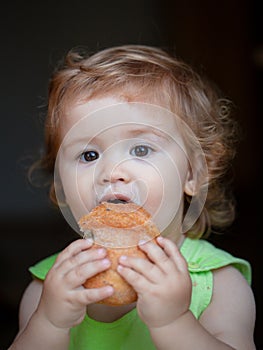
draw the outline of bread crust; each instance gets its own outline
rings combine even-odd
[[[108,285],[112,285],[114,289],[113,295],[101,301],[99,303],[115,306],[129,304],[137,300],[137,295],[135,291],[120,275],[117,270],[118,262],[121,255],[132,256],[147,259],[145,253],[139,249],[138,244],[141,241],[152,241],[157,244],[156,237],[160,235],[159,230],[153,222],[150,215],[144,208],[133,203],[116,203],[103,202],[96,207],[88,214],[82,217],[79,221],[80,230],[84,233],[83,238],[93,237],[94,243],[91,249],[96,249],[103,246],[107,249],[107,256],[111,262],[110,268],[98,274],[87,280],[84,284],[84,288],[97,288]]]

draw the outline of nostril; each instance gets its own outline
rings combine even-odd
[[[125,178],[121,177],[119,178],[112,177],[109,179],[105,178],[104,180],[103,178],[103,183],[107,183],[112,182],[110,183],[115,183],[119,181],[121,182],[125,182],[126,181]]]
[[[130,175],[127,167],[122,164],[116,164],[118,165],[110,164],[105,164],[103,168],[101,169],[101,173],[99,174],[101,179],[104,184],[122,182],[120,183],[125,183],[130,181]]]

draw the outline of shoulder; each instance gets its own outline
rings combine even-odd
[[[43,281],[49,271],[53,265],[58,255],[58,253],[41,260],[34,265],[29,268],[29,270],[32,274],[33,278],[32,282],[28,285],[24,292],[20,303],[19,310],[19,333],[25,328],[32,315],[37,308],[42,293],[43,285]]]
[[[227,266],[213,271],[213,276],[214,280],[213,287],[213,293],[211,302],[200,318],[200,321],[208,331],[235,348],[242,349],[254,349],[253,337],[255,321],[255,303],[253,293],[245,278],[243,276],[237,269],[231,266]]]
[[[213,271],[214,280],[213,295],[211,304],[219,303],[223,303],[222,307],[230,303],[237,306],[240,310],[247,308],[247,312],[254,309],[254,300],[253,293],[251,288],[242,274],[235,268],[231,266],[227,266],[220,269]]]

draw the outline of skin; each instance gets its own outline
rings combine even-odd
[[[106,197],[124,195],[143,205],[153,216],[157,225],[162,231],[162,237],[158,238],[158,246],[149,242],[140,244],[140,249],[148,255],[148,260],[124,256],[120,258],[118,271],[134,288],[138,294],[137,304],[113,308],[95,303],[113,293],[111,286],[89,290],[82,287],[84,281],[99,272],[107,269],[110,265],[105,248],[91,251],[92,241],[80,239],[73,242],[61,252],[44,282],[35,280],[28,286],[21,301],[20,314],[20,331],[9,350],[21,349],[67,349],[70,328],[80,323],[88,312],[90,317],[107,323],[117,319],[136,306],[138,314],[148,327],[154,343],[157,349],[237,349],[242,350],[255,349],[253,341],[253,332],[255,319],[255,308],[253,295],[250,288],[240,273],[230,266],[214,271],[214,287],[212,301],[199,320],[195,319],[189,308],[191,297],[191,282],[186,262],[178,249],[185,238],[181,231],[183,192],[190,194],[194,186],[188,160],[173,120],[166,116],[166,126],[162,126],[159,116],[123,104],[123,113],[113,113],[115,128],[110,127],[113,119],[91,113],[105,106],[111,106],[121,101],[113,98],[96,100],[80,105],[73,106],[64,121],[62,132],[63,140],[57,167],[64,190],[65,198],[76,219],[91,209]],[[127,122],[137,123],[138,119],[144,123],[144,133],[137,134],[138,128],[130,134],[131,126],[127,127]],[[154,151],[139,153],[133,153],[138,145],[149,145]],[[99,158],[86,162],[90,151],[99,153]],[[148,128],[162,130],[161,136],[151,135]],[[85,141],[79,144],[76,138],[81,137],[84,129],[87,134]],[[166,137],[171,132],[179,137],[175,140]]]

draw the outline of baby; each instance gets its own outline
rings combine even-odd
[[[235,124],[230,117],[230,104],[207,82],[182,61],[157,48],[143,46],[129,45],[104,50],[91,56],[75,51],[69,52],[62,65],[54,74],[50,83],[48,111],[46,121],[46,152],[40,165],[55,176],[50,191],[50,198],[59,205],[66,220],[75,230],[78,219],[103,201],[121,200],[141,205],[150,213],[161,234],[157,239],[158,244],[141,241],[139,246],[149,259],[120,256],[117,272],[136,290],[139,299],[134,303],[121,306],[108,306],[98,302],[113,294],[112,285],[91,289],[82,287],[85,280],[110,267],[106,248],[91,249],[93,240],[79,238],[59,253],[47,258],[29,269],[34,277],[24,294],[20,309],[20,330],[9,350],[50,349],[54,350],[115,349],[166,349],[255,349],[253,338],[255,315],[254,297],[250,287],[251,272],[249,263],[215,247],[203,239],[213,230],[221,230],[234,220],[234,205],[224,178],[235,152]]]

